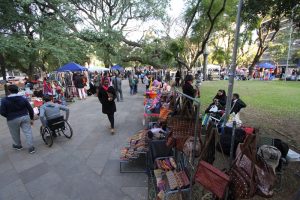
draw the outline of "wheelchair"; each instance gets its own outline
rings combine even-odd
[[[61,136],[61,132],[66,138],[70,139],[72,137],[73,133],[72,127],[70,125],[64,118],[64,116],[60,116],[60,117],[48,120],[47,121],[47,126],[45,127],[41,126],[40,129],[40,133],[45,144],[49,147],[51,147],[53,144],[53,138],[59,136]]]

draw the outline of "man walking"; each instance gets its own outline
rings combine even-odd
[[[115,73],[115,77],[112,79],[112,83],[116,93],[118,103],[119,101],[123,101],[122,86],[122,81],[120,77],[119,78],[118,73]]]
[[[15,85],[9,85],[8,90],[10,94],[6,97],[2,99],[1,104],[0,112],[2,116],[4,116],[7,120],[8,127],[14,143],[13,143],[12,147],[17,150],[21,150],[23,148],[21,143],[20,134],[20,128],[21,128],[25,136],[27,144],[29,148],[29,153],[35,153],[35,148],[33,145],[33,139],[31,126],[33,123],[34,112],[31,106],[27,100],[22,96],[18,94],[18,87]]]

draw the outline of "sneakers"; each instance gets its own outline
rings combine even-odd
[[[23,149],[22,145],[16,145],[14,144],[12,145],[13,149],[14,149],[19,151]],[[30,155],[31,154],[35,153],[35,147],[30,147],[29,150]]]
[[[14,149],[19,151],[23,149],[22,145],[16,145],[14,144],[12,145],[13,149]]]
[[[30,147],[29,150],[30,155],[31,154],[35,153],[35,147]]]
[[[111,134],[114,134],[115,132],[113,128],[111,128]]]

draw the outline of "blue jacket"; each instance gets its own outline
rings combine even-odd
[[[13,95],[9,95],[9,96],[2,99],[1,102],[0,114],[8,119],[6,120],[8,121],[24,116],[28,115],[28,112],[31,118],[33,121],[34,113],[33,109],[27,99],[20,95],[14,94]]]

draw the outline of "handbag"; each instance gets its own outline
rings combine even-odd
[[[256,144],[256,139],[255,135],[248,135],[245,140],[244,143],[240,143],[237,148],[237,155],[228,173],[231,179],[230,189],[232,192],[235,199],[245,199],[250,198],[254,196],[256,192],[255,168]]]
[[[186,140],[183,147],[183,151],[187,156],[191,158],[194,145],[194,138],[193,136],[189,136]],[[197,138],[196,145],[195,150],[194,148],[194,153],[195,157],[199,157],[201,152],[201,145],[202,147],[200,140],[199,142],[199,138]]]
[[[257,161],[255,167],[256,172],[257,188],[257,194],[260,196],[264,197],[269,198],[273,196],[273,191],[275,184],[276,180],[276,176],[273,169],[272,168],[260,155],[257,155]]]
[[[202,160],[198,163],[197,170],[195,176],[195,181],[196,181],[202,185],[205,189],[210,191],[211,192],[219,198],[223,198],[229,185],[230,181],[230,176],[225,173],[221,171],[215,167],[211,164],[209,163],[213,163],[214,159],[214,150],[212,153],[212,148],[215,149],[215,142],[216,128],[214,128],[212,123],[209,123],[207,130],[206,138],[205,143],[200,155],[200,160]]]
[[[200,161],[197,167],[197,170],[195,176],[195,181],[196,181],[200,184],[207,190],[211,192],[219,198],[221,199],[224,197],[230,181],[230,177],[226,174],[218,169],[212,165],[204,161]]]

